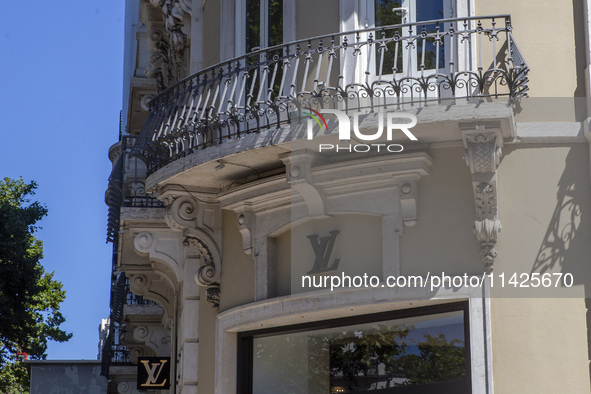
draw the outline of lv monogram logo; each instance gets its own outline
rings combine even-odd
[[[340,259],[335,259],[330,267],[328,265],[330,261],[339,231],[338,230],[334,230],[329,233],[330,236],[320,238],[317,234],[306,236],[310,241],[312,247],[315,255],[315,259],[313,267],[311,271],[307,272],[307,274],[314,274],[336,270],[340,262]]]
[[[149,357],[140,357],[138,360],[138,389],[155,388],[159,388],[166,389],[170,387],[169,379],[170,369],[170,358],[162,357],[163,358]]]

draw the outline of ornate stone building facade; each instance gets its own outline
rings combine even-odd
[[[333,0],[127,0],[124,99],[120,140],[108,151],[113,166],[106,197],[109,208],[108,240],[114,245],[110,330],[103,349],[103,371],[110,379],[109,393],[136,393],[135,366],[141,356],[171,357],[170,392],[183,393],[335,393],[373,391],[388,393],[590,392],[587,302],[591,193],[589,150],[589,8],[578,0],[562,7],[545,0],[533,6],[509,1],[455,0]],[[552,34],[542,34],[544,26],[561,26]],[[155,374],[147,379],[157,389]]]

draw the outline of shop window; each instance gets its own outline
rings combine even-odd
[[[470,377],[468,315],[467,302],[449,304],[388,312],[243,333],[239,334],[238,365],[238,392],[262,394],[297,393],[360,393],[365,392],[388,393],[471,393]]]

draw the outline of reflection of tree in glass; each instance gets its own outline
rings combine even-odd
[[[303,392],[305,386],[314,388],[319,392],[338,387],[351,392],[375,391],[402,386],[421,385],[442,382],[458,381],[466,377],[466,364],[464,342],[459,339],[447,340],[443,333],[436,335],[424,334],[420,341],[413,340],[408,336],[416,328],[412,325],[394,327],[381,326],[374,330],[347,330],[335,333],[311,335],[286,335],[269,340],[255,341],[254,357],[257,368],[256,376],[270,377],[258,381],[259,386],[254,387],[257,393],[266,393]]]
[[[393,12],[392,9],[401,7],[401,1],[396,1],[376,0],[375,5],[375,27],[402,24],[401,12]],[[384,59],[382,69],[382,75],[392,74],[394,67],[395,42],[390,41],[384,49]],[[402,35],[401,29],[389,29],[384,31],[377,28],[374,39],[393,38],[396,33]],[[398,48],[398,52],[396,68],[396,72],[402,72],[402,42]],[[381,52],[378,44],[376,51],[376,65],[379,71]]]
[[[338,337],[330,340],[330,372],[331,378],[339,377],[343,379],[349,391],[361,389],[364,391],[376,386],[378,382],[385,382],[386,387],[390,387],[389,383],[400,370],[398,366],[398,357],[404,354],[407,346],[403,340],[408,334],[411,326],[387,328],[382,327],[377,333],[365,334],[361,332],[344,332]]]
[[[340,339],[332,338],[330,346],[330,371],[332,384],[344,386],[351,392],[378,390],[382,388],[424,384],[449,381],[463,378],[466,374],[466,364],[463,341],[456,339],[448,341],[443,333],[436,336],[424,334],[424,340],[417,344],[418,354],[410,354],[411,348],[409,341],[405,340],[409,332],[414,329],[411,325],[365,335],[344,333]]]
[[[417,70],[421,70],[422,53],[424,49],[425,52],[424,69],[427,70],[435,69],[437,60],[436,56],[437,48],[435,40],[435,37],[426,37],[425,47],[423,50],[423,42],[420,37],[417,41]],[[430,24],[428,25],[417,25],[417,29],[416,34],[421,34],[423,27],[427,33],[435,33],[437,30],[437,24]],[[439,43],[439,68],[441,69],[445,67],[444,51],[444,41],[442,38]],[[442,10],[438,10],[439,19],[443,19],[444,15]],[[444,25],[439,23],[440,33],[444,32]],[[420,8],[417,3],[417,13],[420,13]]]
[[[395,25],[403,23],[401,11],[392,12],[392,9],[402,7],[402,1],[397,1],[375,0],[375,27]],[[407,63],[403,63],[403,49],[408,57],[409,49],[405,46],[410,43],[406,40],[399,43],[396,66],[394,68],[394,60],[396,48],[395,41],[389,41],[384,49],[384,59],[382,69],[382,75],[387,75],[395,72],[399,73],[406,72]],[[436,42],[434,37],[427,37],[424,48],[422,38],[418,37],[414,43],[414,48],[410,47],[411,51],[416,49],[417,63],[417,70],[421,69],[423,50],[425,51],[424,70],[436,69],[436,57],[437,47]],[[383,38],[390,39],[394,37],[396,33],[402,37],[402,29],[390,29],[384,30],[377,29],[375,35],[378,40]],[[437,24],[421,25],[412,26],[412,34],[419,37],[425,27],[425,33],[435,33],[437,30]],[[427,4],[427,7],[431,7],[423,12],[421,9],[421,5],[417,3],[415,13],[419,16],[429,16],[429,19],[436,19],[432,16],[432,7],[440,6],[436,2]],[[445,68],[444,49],[444,42],[443,39],[439,42],[439,69]],[[378,45],[376,51],[376,67],[379,74],[381,52]],[[440,8],[437,12],[439,18],[442,19],[444,14]],[[444,26],[440,24],[440,32],[444,32]]]
[[[246,54],[259,49],[275,46],[283,43],[283,11],[282,0],[247,0],[246,5]],[[283,55],[281,49],[261,55],[249,56],[246,61],[247,65],[252,66],[258,63],[269,61],[276,55],[281,58]],[[263,2],[268,2],[267,36],[265,42],[261,39],[261,26],[260,13]],[[271,98],[273,101],[278,94],[282,73],[283,72],[281,60],[278,60],[279,65],[273,86],[273,92]],[[254,86],[252,104],[257,97],[260,87],[261,69],[257,70],[258,76]],[[269,65],[266,86],[271,77],[275,66],[275,61]],[[267,97],[266,92],[263,92],[260,97],[263,102]],[[254,69],[249,72],[250,79],[254,77]]]
[[[436,336],[424,334],[425,341],[418,344],[420,355],[409,354],[400,358],[399,364],[405,375],[408,380],[404,385],[422,384],[454,380],[460,378],[465,377],[466,371],[466,364],[464,342],[458,339],[448,341],[443,333]]]
[[[246,0],[246,22],[247,26],[246,31],[246,53],[253,51],[253,49],[260,46],[260,7],[259,0]]]

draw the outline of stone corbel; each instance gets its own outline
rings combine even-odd
[[[162,306],[165,310],[167,315],[173,316],[174,309],[173,307],[174,303],[175,289],[168,279],[157,273],[141,271],[137,272],[131,271],[125,271],[130,281],[130,290],[135,294],[156,302]]]
[[[242,246],[245,254],[252,255],[255,230],[254,228],[255,222],[255,215],[252,210],[248,210],[246,207],[239,212],[238,213],[237,221],[238,229],[242,238]]]
[[[141,357],[150,357],[155,356],[154,351],[150,348],[147,346],[137,344],[139,345],[127,345],[127,349],[128,347],[130,361],[134,364],[138,364],[138,358]]]
[[[475,202],[476,218],[474,229],[477,239],[481,244],[481,258],[487,272],[492,272],[497,254],[495,247],[501,227],[498,216],[497,197],[497,184],[496,180],[497,170],[501,157],[502,137],[498,129],[475,125],[465,125],[461,128],[465,151],[465,158],[472,175],[472,185]]]
[[[218,204],[199,200],[190,195],[174,195],[168,191],[160,195],[166,205],[165,221],[170,228],[182,231],[184,235],[185,257],[186,264],[198,267],[195,276],[195,280],[198,285],[206,288],[207,298],[215,309],[219,306],[219,285],[221,277],[221,256],[219,246],[220,233],[219,228],[220,209]]]
[[[199,229],[213,237],[218,229],[219,204],[204,202],[199,202],[194,198],[187,195],[175,196],[168,194],[164,194],[160,197],[166,205],[165,220],[168,226],[172,229],[181,230],[185,230],[190,228]]]
[[[156,355],[169,355],[171,351],[171,335],[170,330],[165,328],[159,323],[153,323],[149,324],[144,324],[138,325],[133,328],[133,339],[138,342],[142,343],[152,349]]]
[[[312,168],[317,165],[324,163],[326,159],[317,153],[310,151],[305,150],[301,151],[295,151],[280,157],[286,167],[287,182],[292,188],[304,201],[307,208],[309,217],[321,217],[325,215],[325,199],[322,191],[319,187],[315,185],[312,173]]]
[[[399,193],[401,205],[401,217],[405,226],[413,226],[416,224],[417,216],[417,184],[416,180],[410,180],[402,182],[399,188]]]

